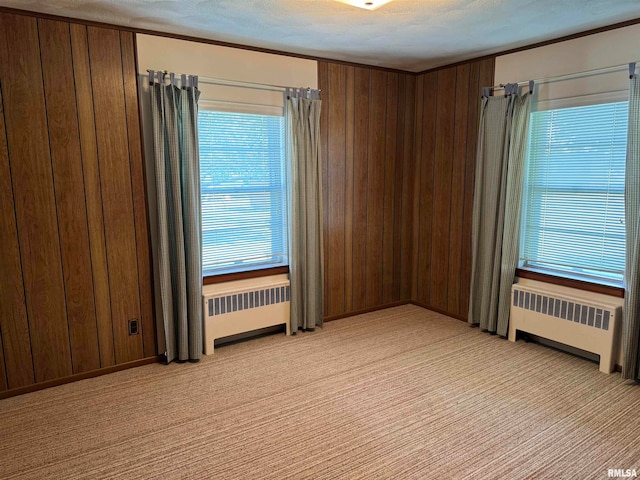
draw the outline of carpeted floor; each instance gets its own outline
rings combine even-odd
[[[414,306],[404,306],[328,323],[322,330],[294,337],[272,336],[224,347],[198,364],[151,365],[0,401],[0,479],[147,478],[282,479],[286,478],[501,479],[608,479],[608,469],[640,469],[640,387],[621,380],[618,374],[601,374],[596,364],[536,344],[513,343],[479,332],[463,323]]]

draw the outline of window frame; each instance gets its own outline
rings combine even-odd
[[[517,267],[515,273],[515,277],[534,280],[546,283],[573,288],[580,290],[603,294],[624,299],[625,291],[624,287],[610,285],[602,283],[573,278],[559,274],[555,275],[547,272],[543,272],[523,267]]]
[[[228,282],[238,280],[257,278],[281,274],[289,274],[289,268],[288,264],[283,266],[258,268],[238,272],[222,273],[211,275],[203,275],[203,285],[209,285]]]

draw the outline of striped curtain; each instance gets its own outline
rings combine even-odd
[[[622,377],[626,379],[639,379],[640,375],[639,368],[640,312],[640,80],[635,72],[635,64],[630,64],[630,78],[629,111],[625,182],[625,218],[626,240],[625,295],[623,309],[623,325],[622,342],[623,354]]]
[[[171,74],[171,84],[165,85],[163,73],[155,79],[152,71],[150,77],[150,90],[154,145],[154,154],[156,179],[158,228],[157,235],[157,262],[161,311],[157,314],[161,316],[165,335],[167,361],[197,361],[203,356],[201,236],[200,184],[197,130],[198,100],[200,93],[197,87],[197,77],[182,76],[181,87],[175,85],[176,81]]]
[[[481,105],[481,117],[479,130],[474,198],[472,241],[472,270],[469,313],[469,323],[489,332],[505,337],[508,331],[510,290],[514,280],[518,257],[521,203],[531,98],[530,91],[520,96],[517,84],[508,84],[505,89],[505,97],[491,97],[486,90]]]
[[[321,102],[318,91],[308,91],[304,89],[287,89],[287,116],[291,173],[291,211],[289,228],[291,301],[291,331],[294,335],[298,329],[310,331],[323,325],[323,233],[322,176],[320,148],[320,122]]]

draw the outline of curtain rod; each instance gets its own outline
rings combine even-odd
[[[248,88],[275,91],[284,91],[288,88],[292,88],[292,87],[270,84],[265,84],[259,83],[216,78],[212,77],[199,77],[201,82],[207,84],[230,86],[236,86],[242,88]],[[321,91],[320,89],[312,89],[311,87],[307,87],[308,91],[314,90]]]
[[[283,91],[288,87],[277,85],[256,83],[254,82],[236,81],[238,80],[225,79],[210,77],[199,77],[201,82],[206,84],[226,86],[232,86],[242,88],[247,88],[271,91]]]
[[[280,85],[259,83],[211,77],[198,76],[199,82],[205,84],[227,86],[233,86],[241,88],[249,88],[263,90],[284,92],[289,87]],[[168,74],[170,72],[161,70],[164,74]],[[307,90],[315,90],[308,87],[307,87]],[[322,90],[318,89],[316,90],[319,92]],[[175,75],[179,77],[179,74]]]
[[[538,79],[533,80],[536,84],[545,83],[549,83],[566,80],[580,78],[590,76],[616,72],[624,68],[628,67],[629,63],[607,67],[580,72],[573,73]],[[494,90],[505,89],[505,84],[500,84],[489,87]],[[529,81],[523,81],[516,84],[519,86],[524,86],[529,84]]]

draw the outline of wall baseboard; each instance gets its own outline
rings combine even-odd
[[[467,322],[467,318],[463,316],[445,311],[414,300],[403,300],[400,301],[355,311],[342,314],[325,317],[323,321],[328,322],[341,319],[385,309],[405,305],[410,304],[448,316],[461,321]]]
[[[403,300],[401,301],[394,302],[387,304],[381,305],[364,309],[332,316],[328,316],[324,318],[324,322],[328,322],[372,312],[389,308],[405,305],[412,303],[410,300]]]
[[[165,362],[165,355],[158,355],[156,356],[142,359],[124,363],[73,375],[30,385],[0,392],[0,400],[11,397],[33,392],[44,389],[77,381],[96,377],[148,364]]]
[[[463,316],[449,312],[443,310],[417,301],[412,300],[406,303],[408,303],[439,313],[464,322],[467,322],[467,318]]]

